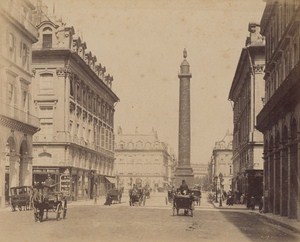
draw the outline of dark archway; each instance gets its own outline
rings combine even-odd
[[[297,179],[298,175],[298,152],[297,131],[297,123],[295,119],[292,119],[291,124],[291,129],[290,127],[291,132],[291,136],[290,157],[290,200],[289,202],[290,206],[289,217],[292,218],[297,218],[298,188],[298,183]]]
[[[283,147],[282,152],[282,156],[281,171],[282,175],[281,196],[281,216],[287,216],[288,212],[287,213],[288,209],[288,131],[287,126],[285,126],[283,127],[282,136],[282,143]]]
[[[272,209],[274,208],[273,203],[274,205],[274,158],[273,151],[274,145],[273,136],[270,137],[269,150],[269,181],[270,185],[269,188],[270,188],[269,193],[269,211],[271,212],[275,211]]]
[[[280,151],[279,147],[280,143],[280,134],[278,130],[276,132],[274,148],[275,153],[274,158],[274,199],[274,212],[275,214],[279,214],[280,212],[280,172],[281,174],[280,165]]]

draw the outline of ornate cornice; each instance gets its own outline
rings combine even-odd
[[[15,130],[29,134],[33,135],[35,133],[39,130],[39,128],[25,123],[21,122],[17,120],[12,119],[2,115],[0,115],[0,126],[4,126],[13,130]]]

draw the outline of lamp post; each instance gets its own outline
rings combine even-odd
[[[218,192],[217,185],[218,177],[216,176],[214,177],[215,189],[216,194],[215,198],[215,202],[218,202]]]
[[[222,173],[219,174],[220,186],[220,194],[219,207],[222,207],[222,193],[223,193],[222,189],[223,175]]]

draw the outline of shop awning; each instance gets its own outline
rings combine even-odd
[[[116,179],[112,177],[105,177],[107,181],[108,179],[108,182],[115,184],[117,183]]]

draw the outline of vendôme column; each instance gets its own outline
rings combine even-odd
[[[191,144],[190,133],[190,78],[193,76],[190,72],[190,66],[186,59],[187,57],[187,52],[184,48],[183,55],[184,59],[181,64],[180,68],[180,72],[178,76],[180,81],[179,102],[179,126],[178,159],[178,165],[175,171],[175,185],[178,186],[181,184],[182,180],[185,180],[189,187],[194,186],[194,176],[193,171],[190,164],[190,148]]]

